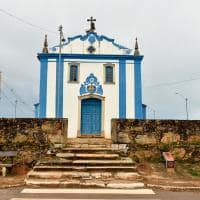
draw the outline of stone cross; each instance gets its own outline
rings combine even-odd
[[[90,29],[86,32],[94,32],[96,28],[95,27],[95,23],[93,23],[97,20],[92,17],[89,17],[91,18],[86,20],[89,22],[90,22]]]

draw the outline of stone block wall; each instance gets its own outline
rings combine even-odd
[[[171,151],[176,160],[182,161],[193,162],[200,162],[200,121],[194,120],[184,121],[186,120],[141,120],[127,119],[123,120],[117,119],[112,119],[112,139],[114,143],[128,144],[130,148],[130,154],[134,159],[138,161],[149,160],[162,161],[162,151]]]
[[[2,118],[0,121],[0,151],[7,151],[14,150],[18,152],[17,156],[14,160],[15,164],[33,166],[41,157],[45,155],[48,149],[52,147],[54,143],[61,143],[67,134],[68,119],[28,119],[30,118],[22,119],[8,119]],[[7,158],[0,158],[0,161],[9,162],[9,160],[4,160]]]

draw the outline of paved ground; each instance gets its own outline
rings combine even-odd
[[[21,192],[24,188],[11,188],[9,189],[0,189],[0,200],[31,200],[56,200],[60,199],[64,200],[69,199],[79,200],[80,199],[99,199],[103,200],[116,199],[121,199],[128,200],[126,199],[136,200],[140,199],[141,200],[190,200],[200,200],[200,192],[175,192],[156,190],[152,190],[156,193],[154,195],[152,194],[117,194],[114,192],[110,194],[103,194],[102,192],[96,193],[98,194],[92,193],[88,194],[88,193],[77,192],[73,194],[68,192],[64,193],[66,194],[61,193],[53,194],[48,194],[48,190],[47,192],[42,194],[36,193],[21,193]]]
[[[0,189],[0,200],[10,200],[12,198],[17,197],[22,189],[23,188],[12,188],[8,189]]]

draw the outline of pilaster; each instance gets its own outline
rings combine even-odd
[[[134,83],[135,89],[134,87],[135,93],[135,118],[138,119],[143,119],[143,114],[142,97],[142,88],[141,71],[141,62],[143,58],[143,56],[134,56]]]
[[[40,102],[39,117],[41,118],[45,118],[46,116],[46,111],[47,95],[47,80],[48,64],[48,59],[46,58],[42,59],[40,59]]]
[[[119,62],[119,118],[121,119],[125,119],[126,117],[126,60],[124,59],[120,59]]]

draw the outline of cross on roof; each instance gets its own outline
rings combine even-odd
[[[96,28],[95,27],[95,23],[93,23],[97,20],[92,17],[89,17],[91,18],[86,20],[89,22],[90,22],[90,29],[86,32],[94,32]]]
[[[94,19],[91,15],[90,19],[87,19],[88,22],[93,22],[97,20],[95,19]]]

